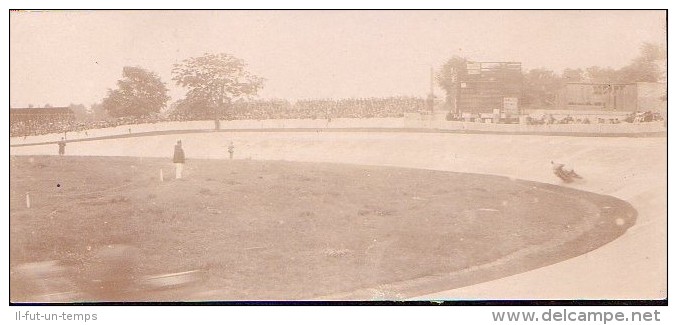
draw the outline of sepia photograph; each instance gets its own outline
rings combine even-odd
[[[667,190],[667,10],[9,10],[9,304],[113,304],[298,302],[331,304],[578,301],[667,304],[668,263]]]

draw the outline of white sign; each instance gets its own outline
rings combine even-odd
[[[468,62],[466,66],[467,73],[470,74],[480,74],[481,66],[482,65],[478,62]]]
[[[503,108],[506,113],[512,113],[517,114],[518,112],[518,98],[512,97],[504,97],[503,102]]]

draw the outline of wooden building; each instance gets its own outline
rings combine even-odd
[[[667,108],[666,93],[667,89],[665,83],[658,83],[642,82],[622,84],[596,83],[589,83],[577,82],[575,83],[567,83],[558,95],[558,109],[563,109],[577,111],[606,111],[625,112],[648,111],[663,111]]]

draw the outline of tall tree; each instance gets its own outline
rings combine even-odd
[[[454,106],[456,95],[458,77],[466,74],[467,72],[466,63],[467,65],[467,59],[459,56],[454,56],[445,62],[436,78],[438,84],[445,92],[446,96],[445,101],[448,108],[452,110],[456,108]]]
[[[617,83],[622,81],[617,70],[609,67],[592,66],[585,69],[585,77],[589,82],[596,83]]]
[[[77,104],[72,103],[68,106],[74,114],[75,119],[78,121],[84,121],[89,119],[90,115],[87,110],[85,106],[86,105],[81,104],[75,105]]]
[[[566,68],[562,73],[562,78],[564,82],[580,82],[584,80],[584,71],[581,69],[572,69]]]
[[[586,69],[585,75],[588,80],[595,83],[623,83],[646,82],[656,82],[665,81],[666,77],[666,63],[667,55],[665,47],[652,43],[643,43],[640,49],[640,54],[629,64],[619,69],[614,69],[609,67],[603,68],[596,66],[590,67]]]
[[[92,120],[99,121],[106,120],[110,118],[110,116],[101,103],[95,103],[90,106],[89,111],[90,111]]]
[[[644,42],[640,48],[640,57],[635,60],[647,61],[651,62],[652,61],[663,60],[667,59],[667,50],[664,46],[654,43]]]
[[[103,107],[111,117],[136,116],[141,116],[153,113],[159,113],[162,108],[166,107],[167,102],[170,98],[167,94],[167,89],[165,85],[155,73],[139,67],[123,67],[123,78],[117,82],[117,89],[109,89],[107,97],[103,99],[102,103]]]
[[[177,85],[188,88],[186,96],[187,103],[205,102],[209,104],[215,113],[221,112],[228,107],[233,100],[244,97],[255,95],[263,86],[264,79],[250,73],[244,61],[229,54],[224,53],[214,54],[207,53],[199,57],[189,58],[175,65],[172,71],[173,79]]]
[[[551,107],[557,105],[557,97],[559,92],[563,85],[562,78],[552,71],[546,69],[541,68],[537,69],[530,69],[524,76],[524,104],[526,105],[538,107]]]
[[[180,119],[184,118],[195,119],[214,119],[215,109],[209,101],[202,99],[192,97],[188,97],[183,99],[178,100],[172,104],[169,111],[169,115]]]
[[[619,77],[623,82],[653,82],[664,81],[666,78],[666,66],[667,53],[665,47],[652,43],[643,43],[640,49],[640,55],[636,58],[628,65],[622,68],[618,71]]]

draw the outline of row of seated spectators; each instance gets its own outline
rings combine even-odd
[[[294,103],[284,100],[235,101],[229,108],[220,113],[220,118],[226,120],[301,119],[361,118],[403,117],[405,113],[425,111],[425,102],[422,98],[410,97],[388,97],[390,98],[329,99],[300,100]],[[15,121],[10,121],[10,136],[23,136],[80,131],[91,129],[114,127],[122,125],[127,125],[173,121],[212,120],[215,115],[210,112],[202,110],[171,112],[165,116],[157,114],[138,117],[126,117],[97,121],[78,122],[70,118],[57,119],[37,116],[29,120]]]
[[[626,120],[626,122],[635,122],[633,123],[645,122],[662,121],[664,120],[663,115],[658,112],[650,111],[647,111],[643,112],[632,113]]]
[[[224,111],[222,118],[227,119],[248,119],[253,120],[276,119],[316,119],[345,118],[370,118],[403,117],[405,113],[425,111],[425,103],[423,99],[414,97],[391,97],[386,98],[341,99],[337,100],[328,99],[312,100],[300,100],[294,103],[283,100],[249,101],[241,101],[233,103],[231,109]]]
[[[169,120],[158,116],[125,117],[96,121],[77,121],[71,117],[63,116],[64,117],[54,116],[36,116],[29,119],[18,121],[10,121],[10,137],[20,136],[24,137],[38,135],[54,133],[75,132],[85,131],[90,129],[94,129],[114,127],[122,125],[153,123]]]
[[[619,118],[615,117],[611,118],[596,118],[595,122],[599,124],[641,123],[648,122],[663,121],[663,117],[659,112],[648,111],[644,112],[629,113],[625,118]],[[587,117],[575,117],[569,116],[557,118],[551,115],[543,115],[539,117],[528,116],[526,120],[526,124],[533,125],[562,124],[590,124],[594,121]],[[446,118],[449,121],[461,121],[484,122],[484,118],[477,114],[469,117],[464,117],[460,114],[449,113]],[[515,117],[510,119],[501,119],[501,123],[519,123],[519,118]]]
[[[638,112],[629,114],[624,118],[601,118],[597,117],[595,122],[599,124],[610,124],[633,123],[664,121],[661,113],[650,111],[645,112]],[[540,118],[531,118],[528,120],[528,124],[591,124],[592,122],[588,117],[576,117],[568,116],[558,119],[551,116],[543,116]]]
[[[27,136],[51,133],[74,129],[77,125],[72,117],[66,116],[43,115],[40,115],[29,118],[25,118],[18,121],[10,120],[10,136]]]

